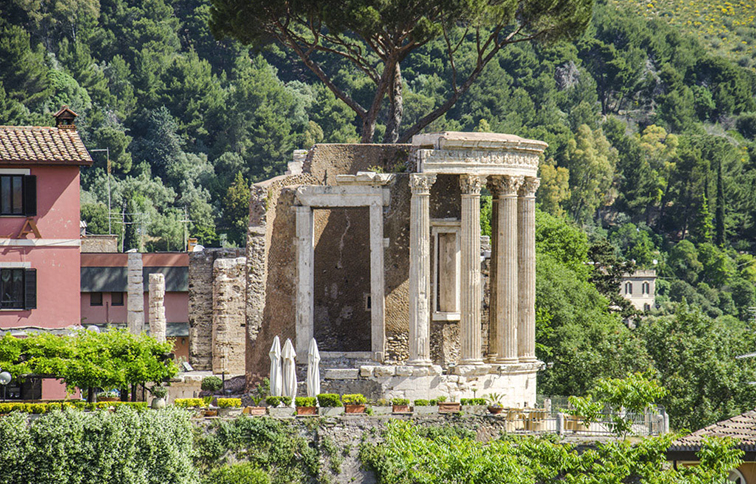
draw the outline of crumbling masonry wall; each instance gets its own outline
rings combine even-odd
[[[236,258],[244,255],[244,249],[205,249],[201,252],[193,252],[189,254],[188,278],[189,292],[189,362],[195,370],[206,371],[212,370],[213,356],[213,344],[212,340],[213,326],[213,265],[216,259],[231,258]],[[244,340],[240,338],[238,344]]]
[[[216,259],[213,264],[213,322],[212,335],[213,359],[212,368],[214,373],[222,373],[236,375],[244,374],[245,363],[244,356],[245,325],[246,321],[245,315],[246,283],[245,277],[246,257]]]

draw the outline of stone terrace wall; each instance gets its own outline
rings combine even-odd
[[[201,252],[193,252],[189,254],[188,278],[189,294],[189,361],[195,370],[212,370],[213,347],[212,342],[213,314],[213,265],[216,259],[223,258],[236,258],[244,255],[244,249],[206,249]],[[237,343],[243,346],[243,339]]]

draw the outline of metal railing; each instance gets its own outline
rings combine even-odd
[[[616,435],[613,428],[612,415],[603,415],[598,421],[587,423],[584,418],[555,411],[551,412],[546,409],[514,408],[503,409],[502,415],[506,422],[506,431],[516,433],[555,433],[566,436],[609,436]],[[645,436],[662,435],[668,431],[668,419],[663,408],[653,411],[649,411],[638,414],[621,412],[620,417],[631,425],[628,435]]]

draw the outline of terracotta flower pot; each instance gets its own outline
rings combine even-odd
[[[318,412],[317,407],[311,406],[301,407],[297,406],[299,407],[296,407],[297,411],[297,415],[304,416],[314,416],[318,414]]]
[[[457,413],[461,411],[461,404],[458,402],[439,402],[439,413]]]
[[[266,415],[266,408],[268,407],[255,407],[249,406],[244,409],[243,413],[248,415],[255,416]]]
[[[499,414],[503,411],[503,407],[493,406],[488,406],[488,411],[492,414]]]
[[[411,413],[409,405],[393,405],[392,408],[393,413]]]
[[[361,413],[365,413],[366,405],[362,404],[358,405],[354,405],[346,404],[345,407],[345,413],[356,414]]]

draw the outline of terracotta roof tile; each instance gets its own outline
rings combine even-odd
[[[51,164],[92,165],[92,159],[82,142],[78,132],[73,129],[61,129],[53,127],[0,126],[0,165],[29,164]]]
[[[740,442],[738,447],[745,451],[749,451],[756,450],[756,410],[752,410],[747,412],[704,428],[683,437],[675,441],[669,450],[688,451],[699,450],[704,437],[730,437],[736,439]]]

